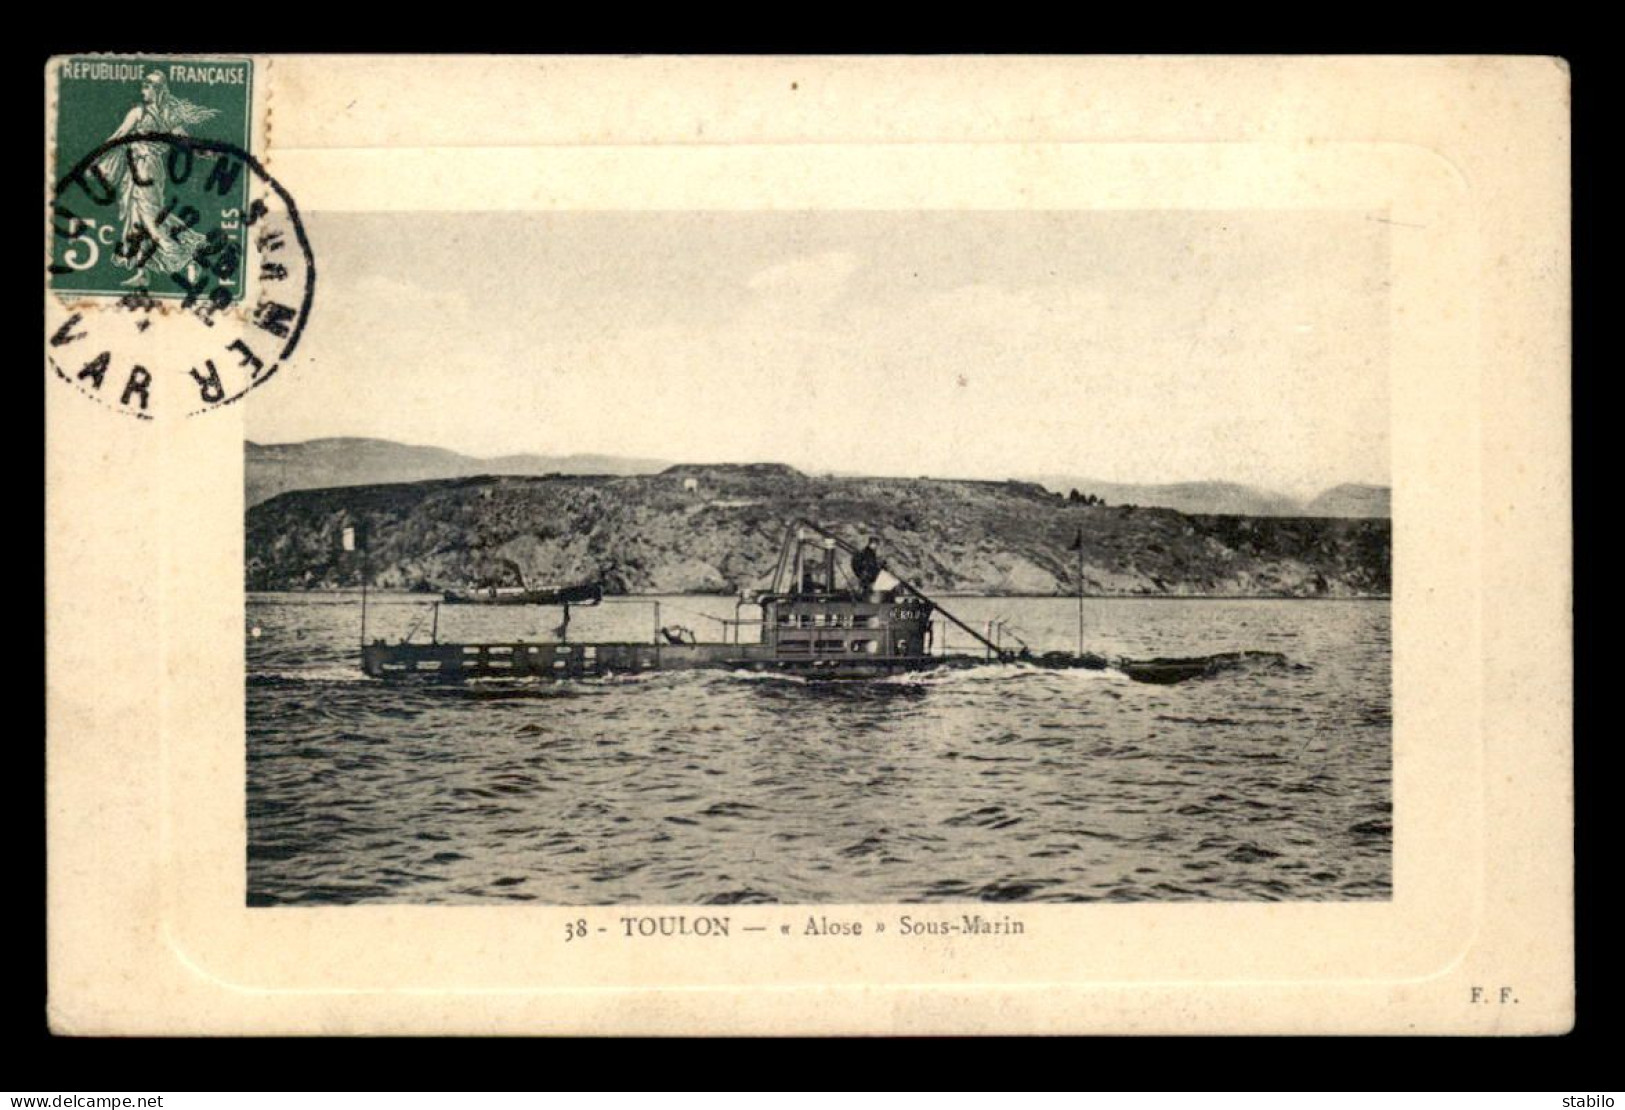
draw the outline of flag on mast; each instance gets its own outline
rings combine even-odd
[[[1084,608],[1083,597],[1084,575],[1083,534],[1080,526],[1073,542],[1068,550],[1077,552],[1078,567],[1077,572],[1078,634],[1078,654],[1081,659],[1084,653]]]
[[[355,538],[355,530],[353,526],[348,526],[343,529],[342,536],[342,546],[344,551],[353,551],[356,549]]]

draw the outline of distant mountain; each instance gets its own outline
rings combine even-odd
[[[549,455],[515,454],[483,459],[436,447],[410,445],[375,438],[343,437],[284,444],[245,443],[245,503],[251,507],[286,491],[427,481],[484,476],[601,475],[624,476],[657,474],[673,466],[669,461],[591,454]],[[1108,483],[1076,477],[1045,475],[1031,481],[1065,497],[1073,489],[1102,499],[1107,505],[1170,509],[1189,514],[1284,517],[1388,518],[1388,487],[1348,484],[1337,486],[1306,502],[1275,491],[1221,481],[1151,484]],[[693,470],[716,468],[689,466]]]
[[[1386,518],[1390,516],[1390,487],[1355,484],[1343,484],[1321,493],[1306,506],[1304,515],[1332,517],[1375,517]]]
[[[1282,493],[1235,483],[1214,481],[1161,484],[1132,484],[1100,482],[1074,477],[1042,476],[1036,480],[1051,491],[1065,495],[1075,488],[1083,496],[1097,496],[1110,505],[1131,505],[1172,509],[1189,514],[1226,515],[1265,517],[1315,517],[1388,518],[1388,486],[1340,485],[1307,502]]]
[[[1299,515],[1300,503],[1285,495],[1235,483],[1214,481],[1165,484],[1131,484],[1096,482],[1079,479],[1040,479],[1048,489],[1065,495],[1075,488],[1083,495],[1094,495],[1113,505],[1168,508],[1185,513],[1222,515],[1283,516]]]
[[[660,461],[587,454],[557,456],[518,454],[482,459],[435,447],[402,444],[382,439],[349,437],[320,439],[288,444],[245,443],[245,504],[253,506],[289,490],[329,488],[411,482],[479,476],[528,476],[596,474],[619,475],[656,473],[670,464]]]

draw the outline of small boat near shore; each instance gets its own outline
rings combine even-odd
[[[1139,682],[1166,684],[1218,673],[1235,663],[1229,656],[1133,661],[1089,653],[1047,652],[1037,656],[1024,645],[1013,650],[961,620],[882,563],[871,545],[861,549],[816,524],[800,519],[786,529],[769,589],[739,599],[733,620],[720,619],[722,638],[704,642],[686,627],[661,624],[659,601],[625,602],[653,606],[652,636],[647,640],[589,642],[568,639],[569,606],[598,604],[604,597],[597,584],[544,592],[523,587],[447,592],[445,604],[554,605],[564,608],[564,621],[553,640],[473,643],[445,642],[438,639],[438,603],[429,642],[362,640],[361,661],[364,672],[373,678],[460,680],[498,678],[565,680],[672,670],[716,669],[779,674],[822,680],[870,679],[923,670],[993,664],[1019,664],[1045,669],[1115,670]],[[937,647],[949,624],[969,635],[982,651],[949,653]],[[1259,653],[1231,653],[1237,659]]]
[[[602,602],[603,592],[601,585],[594,583],[552,589],[539,589],[526,586],[500,587],[495,586],[444,591],[442,600],[445,604],[464,605],[534,605],[549,606],[570,605],[593,606]]]

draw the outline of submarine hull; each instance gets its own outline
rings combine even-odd
[[[705,669],[741,670],[831,679],[865,679],[949,665],[972,665],[988,661],[976,656],[886,655],[868,654],[826,658],[785,658],[770,645],[721,643],[659,644],[644,642],[465,644],[389,644],[379,641],[362,647],[364,673],[377,678],[433,678],[453,680],[503,677],[564,680],[659,671]]]

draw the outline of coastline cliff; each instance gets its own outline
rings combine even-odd
[[[1382,597],[1391,591],[1391,527],[1388,519],[1224,516],[1071,501],[1032,483],[926,479],[809,477],[781,464],[676,466],[654,475],[489,476],[285,492],[250,507],[246,519],[246,587],[251,590],[337,589],[360,585],[360,559],[342,548],[343,528],[360,524],[369,532],[370,583],[380,588],[438,590],[476,585],[599,582],[611,593],[733,592],[767,585],[785,522],[801,515],[857,542],[874,535],[883,556],[926,590],[944,593],[1068,595],[1076,591],[1078,556],[1071,544],[1082,533],[1084,592],[1096,596],[1278,597]]]

